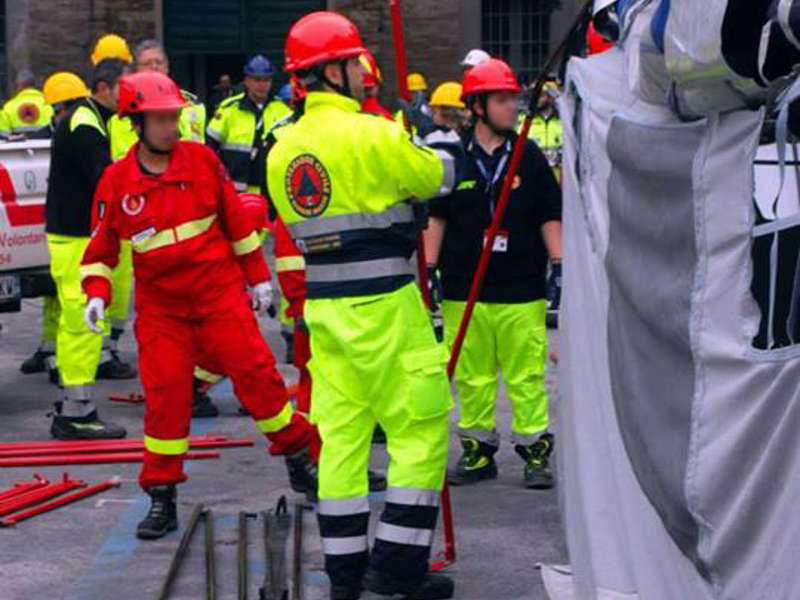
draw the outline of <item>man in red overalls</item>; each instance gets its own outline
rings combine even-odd
[[[315,430],[287,401],[284,383],[275,366],[275,359],[261,335],[246,288],[251,290],[253,308],[266,309],[271,303],[270,277],[258,238],[227,173],[215,154],[202,144],[178,140],[179,111],[186,104],[177,85],[165,74],[143,71],[123,77],[120,82],[119,116],[131,116],[140,140],[124,158],[106,169],[95,194],[92,240],[85,253],[81,269],[84,289],[88,297],[86,320],[90,328],[97,328],[111,299],[110,273],[118,261],[120,239],[131,240],[134,251],[137,323],[135,328],[139,347],[141,377],[147,400],[145,420],[145,457],[139,483],[152,498],[151,509],[136,531],[142,539],[158,538],[177,527],[176,484],[186,480],[182,465],[188,442],[192,403],[192,373],[198,358],[193,348],[201,347],[232,379],[236,394],[270,442],[271,455],[305,455],[314,458],[320,444]]]

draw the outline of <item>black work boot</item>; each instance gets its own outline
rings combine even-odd
[[[463,452],[455,469],[448,474],[448,482],[454,486],[467,485],[486,479],[492,479],[498,477],[498,470],[493,456],[498,451],[497,447],[470,437],[461,437]]]
[[[364,585],[366,589],[378,595],[391,596],[398,594],[403,596],[404,600],[445,600],[453,597],[454,591],[454,583],[452,579],[442,574],[434,573],[426,573],[422,579],[412,580],[401,578],[370,568],[367,572],[364,579]]]
[[[148,514],[138,525],[136,534],[139,539],[157,539],[178,528],[176,497],[176,489],[175,485],[151,487],[147,492],[151,498],[151,504]]]
[[[113,350],[110,352],[111,358],[98,366],[96,375],[96,379],[111,380],[128,380],[137,377],[137,370],[129,364],[121,361],[117,352]]]
[[[217,417],[219,413],[218,409],[207,392],[210,386],[204,382],[195,379],[193,404],[192,411],[192,418],[210,418]]]
[[[525,462],[524,471],[524,476],[525,486],[530,489],[548,489],[554,487],[554,478],[549,466],[549,458],[554,448],[554,436],[549,433],[545,433],[533,444],[529,446],[518,445],[514,447],[516,451]]]
[[[308,502],[316,502],[317,498],[317,467],[311,460],[307,448],[293,455],[285,457],[290,486],[293,491],[306,494]]]
[[[369,489],[370,492],[378,492],[385,491],[387,487],[387,481],[385,476],[375,471],[370,470],[368,471]]]
[[[54,413],[51,428],[51,435],[55,438],[63,440],[98,439],[117,439],[126,437],[126,429],[116,424],[100,420],[97,411],[93,411],[84,417],[69,417]]]
[[[37,349],[32,356],[31,356],[22,363],[19,370],[24,374],[29,374],[42,373],[48,370],[48,358],[54,356],[54,352],[46,352],[41,349]]]

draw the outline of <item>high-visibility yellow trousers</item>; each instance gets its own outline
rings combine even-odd
[[[40,349],[46,352],[55,352],[55,347],[59,321],[60,320],[61,310],[57,296],[44,296],[42,307],[42,329]]]
[[[475,307],[455,373],[455,382],[459,397],[460,416],[459,434],[493,445],[499,444],[495,421],[498,384],[498,370],[502,373],[513,411],[511,431],[513,444],[532,445],[549,426],[548,404],[544,378],[546,362],[546,301],[539,300],[534,302],[507,304],[477,302]],[[465,302],[445,300],[442,304],[446,343],[452,348],[465,308]]]
[[[310,420],[317,425],[323,442],[319,464],[319,495],[318,516],[328,575],[335,585],[357,585],[370,559],[374,569],[409,578],[421,577],[425,573],[438,512],[439,494],[444,480],[448,448],[449,418],[452,402],[446,371],[447,349],[435,340],[431,322],[416,285],[411,283],[393,292],[370,296],[306,300],[305,315],[311,338],[311,359],[308,366],[313,381]],[[376,540],[369,560],[367,534],[369,517],[367,469],[372,437],[376,422],[385,430],[390,458],[386,506],[376,531]]]
[[[71,396],[71,390],[79,397],[82,391],[68,389],[92,386],[101,357],[102,335],[92,332],[84,322],[84,316],[86,297],[82,290],[79,269],[84,252],[91,238],[48,234],[47,238],[51,261],[51,275],[55,282],[61,310],[56,339],[56,362],[67,397]]]

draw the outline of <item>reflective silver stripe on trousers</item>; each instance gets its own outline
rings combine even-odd
[[[368,542],[367,535],[359,536],[336,538],[322,538],[322,542],[323,550],[326,555],[346,555],[359,553],[368,551]]]
[[[535,444],[543,434],[547,432],[547,430],[543,430],[532,434],[522,434],[516,433],[512,431],[511,436],[511,443],[518,445],[529,446]]]
[[[400,204],[379,213],[364,213],[346,214],[312,219],[288,225],[293,238],[304,238],[364,229],[386,229],[395,224],[412,223],[414,219],[413,208],[408,204]]]
[[[416,488],[396,488],[390,487],[387,489],[385,501],[393,503],[417,506],[439,506],[440,500],[440,492],[435,490],[422,489]]]
[[[486,431],[488,430],[477,430],[463,429],[459,427],[458,432],[459,436],[463,438],[472,438],[493,446],[499,446],[500,441],[500,437],[496,430]]]
[[[441,185],[439,191],[439,195],[442,196],[450,194],[454,189],[456,182],[455,159],[449,152],[439,149],[433,149],[442,161],[443,169],[443,176]]]
[[[316,512],[320,515],[333,516],[343,516],[356,515],[370,512],[368,497],[358,497],[360,498],[336,499],[319,499]]]
[[[401,257],[397,257],[349,263],[327,264],[306,264],[306,283],[333,283],[345,281],[353,281],[371,279],[382,277],[409,275],[414,275],[414,271],[409,261]]]
[[[431,545],[433,537],[434,531],[430,529],[423,529],[400,526],[379,522],[376,532],[376,539],[380,539],[389,542],[400,544],[420,546],[426,547]]]

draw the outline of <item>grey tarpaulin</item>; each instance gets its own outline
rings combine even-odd
[[[630,27],[622,49],[570,62],[561,111],[565,126],[565,258],[560,371],[563,397],[558,407],[562,501],[571,567],[544,567],[543,576],[552,600],[794,600],[800,596],[800,570],[795,565],[800,546],[800,344],[774,342],[765,349],[753,343],[768,311],[757,303],[751,290],[760,271],[767,271],[767,307],[775,304],[776,260],[797,268],[784,270],[800,277],[796,248],[787,253],[778,236],[800,227],[797,215],[757,224],[753,198],[753,166],[763,114],[759,110],[706,111],[703,118],[686,124],[664,102],[645,102],[635,93],[652,70],[641,70],[640,43],[649,25],[649,8]],[[762,260],[753,250],[755,241],[766,235],[772,245]],[[785,287],[797,294],[799,280]],[[770,323],[778,331],[786,322]]]

